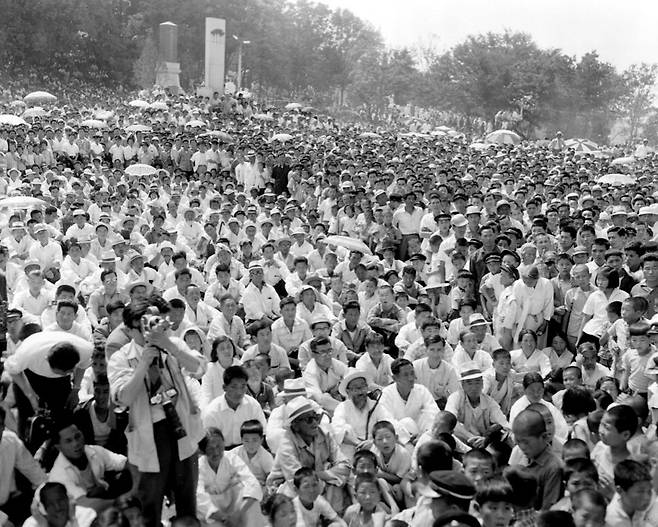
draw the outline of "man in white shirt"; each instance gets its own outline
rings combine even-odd
[[[383,388],[380,402],[406,430],[413,440],[419,435],[430,429],[439,410],[438,406],[429,390],[424,386],[415,382],[415,370],[413,364],[405,359],[396,359],[391,365],[391,370],[395,383]]]
[[[115,453],[97,445],[85,445],[84,436],[77,426],[71,422],[64,421],[58,424],[56,433],[57,437],[56,445],[59,453],[48,476],[48,481],[61,483],[65,485],[69,498],[77,505],[91,508],[99,512],[111,505],[120,494],[127,493],[132,485],[121,485],[120,480],[107,481],[105,477],[106,471],[113,471],[120,472],[126,469],[126,457]]]
[[[267,423],[264,413],[259,403],[247,393],[248,374],[242,366],[230,366],[224,371],[223,378],[224,393],[212,401],[203,411],[202,417],[204,428],[216,427],[223,432],[227,450],[242,444],[240,429],[244,422],[253,419],[258,420],[265,428]]]
[[[250,281],[245,289],[242,301],[244,306],[246,321],[249,322],[266,318],[272,321],[279,317],[280,313],[280,298],[273,287],[264,282],[264,276],[262,264],[259,262],[251,262],[249,266],[249,275]]]
[[[81,506],[74,505],[67,494],[66,488],[63,484],[56,482],[47,482],[40,487],[37,491],[38,498],[37,505],[32,515],[24,522],[23,527],[40,527],[44,525],[62,527],[90,527],[96,518],[96,513],[93,509]]]

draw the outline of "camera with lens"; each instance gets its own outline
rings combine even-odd
[[[148,308],[146,312],[142,317],[142,324],[145,329],[151,330],[160,324],[163,320],[158,309],[152,306]]]
[[[158,393],[150,398],[150,405],[161,405],[165,414],[168,423],[172,428],[177,439],[181,439],[187,435],[179,416],[175,407],[174,400],[178,393],[175,387]]]

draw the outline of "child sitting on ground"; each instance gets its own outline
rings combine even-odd
[[[650,471],[645,465],[629,458],[616,464],[614,468],[614,483],[616,491],[606,510],[605,523],[607,527],[624,527],[628,525],[655,525],[655,517],[652,522],[647,513],[653,497]]]
[[[537,477],[528,468],[517,465],[510,465],[504,469],[503,475],[512,488],[513,492],[515,515],[515,525],[534,526],[537,515],[535,508],[535,503],[538,490]]]
[[[498,477],[490,477],[479,482],[473,508],[479,517],[482,527],[497,527],[510,525],[515,513],[514,504],[514,492],[508,480],[500,476]]]
[[[483,448],[474,448],[465,454],[463,458],[463,471],[466,476],[477,489],[481,481],[491,478],[495,473],[496,464],[493,455]]]
[[[606,513],[607,503],[605,498],[602,493],[594,489],[587,488],[577,491],[572,498],[572,515],[575,527],[606,527]]]
[[[400,510],[390,491],[388,483],[377,475],[379,468],[377,457],[375,453],[370,450],[364,449],[356,451],[353,460],[353,471],[348,488],[352,501],[356,501],[356,491],[355,486],[356,478],[362,475],[370,475],[377,478],[380,494],[380,505],[382,510],[391,515],[397,514]]]
[[[297,494],[293,501],[297,515],[297,527],[310,526],[325,525],[333,527],[346,527],[345,523],[338,515],[325,498],[321,496],[320,481],[317,475],[313,469],[309,467],[302,467],[295,472],[294,479],[294,484]]]
[[[398,442],[394,426],[388,421],[379,421],[373,427],[374,446],[373,450],[377,458],[379,469],[377,476],[388,483],[392,494],[398,504],[403,508],[410,506],[413,502],[411,483],[415,478],[412,468],[410,452]]]
[[[381,494],[377,478],[371,474],[364,473],[359,475],[355,479],[354,489],[356,494],[356,502],[347,508],[343,518],[349,527],[383,527],[389,516],[381,504]]]
[[[235,454],[242,459],[249,468],[260,484],[264,494],[266,494],[266,488],[265,484],[267,476],[271,472],[273,464],[273,455],[263,447],[264,430],[262,424],[257,420],[248,420],[243,423],[240,428],[240,433],[242,444],[235,449]]]
[[[512,429],[516,441],[520,449],[529,461],[528,468],[536,476],[538,487],[537,498],[535,504],[536,510],[547,510],[561,498],[562,476],[562,467],[560,459],[553,452],[551,446],[552,439],[542,415],[533,409],[526,409],[521,412],[513,422]]]
[[[566,441],[563,446],[561,455],[563,463],[576,459],[590,459],[590,450],[587,444],[582,440],[573,438]]]
[[[607,497],[611,497],[614,490],[614,467],[619,463],[632,457],[626,445],[628,441],[634,434],[637,428],[637,416],[634,410],[629,406],[621,404],[610,408],[603,414],[599,428],[600,440],[592,450],[591,458],[597,469],[601,486],[601,490]]]
[[[629,326],[630,342],[630,348],[622,355],[620,367],[622,373],[620,383],[622,391],[641,395],[646,398],[649,385],[652,381],[652,377],[645,373],[649,359],[656,352],[656,348],[652,345],[648,334],[651,327],[649,323],[636,323]]]
[[[564,497],[551,507],[552,510],[561,510],[573,512],[573,498],[579,491],[585,489],[598,490],[598,473],[593,463],[588,459],[579,458],[581,459],[572,459],[565,463],[564,475],[565,493]]]

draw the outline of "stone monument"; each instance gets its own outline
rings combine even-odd
[[[178,93],[181,90],[179,77],[180,73],[180,65],[178,61],[178,45],[177,41],[178,35],[178,29],[177,25],[171,22],[164,22],[159,25],[158,60],[156,68],[156,84],[162,88]]]
[[[226,20],[217,18],[205,18],[205,75],[204,90],[210,97],[215,92],[224,93],[225,62]]]

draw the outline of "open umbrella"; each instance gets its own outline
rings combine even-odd
[[[233,137],[229,134],[227,132],[215,130],[213,130],[206,133],[200,135],[202,136],[209,137],[214,137],[220,139],[225,142],[231,142],[233,141]]]
[[[10,103],[10,105],[11,107],[26,106],[25,102],[21,100],[15,100]]]
[[[357,137],[362,138],[380,138],[382,137],[378,134],[373,132],[363,132]]]
[[[150,132],[152,129],[148,126],[141,124],[132,124],[124,129],[128,132]]]
[[[205,127],[208,125],[201,120],[195,119],[186,123],[186,126],[195,127]]]
[[[13,208],[18,209],[34,207],[39,206],[43,206],[47,205],[46,201],[30,196],[17,195],[19,196],[14,196],[5,198],[0,200],[0,208]]]
[[[510,144],[515,145],[521,143],[521,137],[516,133],[509,130],[501,129],[492,132],[485,137],[485,143],[506,144]]]
[[[486,149],[490,146],[486,144],[481,142],[475,142],[470,145],[470,148],[481,151]]]
[[[586,139],[573,138],[565,141],[565,149],[572,149],[578,152],[582,152],[587,153],[592,152],[598,150],[598,145],[594,142],[590,140]]]
[[[158,110],[168,110],[168,106],[165,102],[159,101],[157,101],[149,105],[150,110],[151,109]]]
[[[18,116],[11,114],[2,114],[0,117],[0,124],[12,126],[17,126],[28,125],[28,123],[22,118]]]
[[[80,126],[91,128],[101,129],[107,127],[107,123],[104,121],[97,119],[88,119],[81,122]]]
[[[615,173],[613,174],[606,174],[597,178],[597,182],[602,184],[617,185],[631,185],[636,183],[636,179],[634,176],[627,174]]]
[[[327,237],[325,241],[328,244],[342,247],[351,251],[358,251],[365,255],[371,255],[372,253],[368,246],[360,240],[346,236],[334,235]]]
[[[131,107],[136,108],[145,108],[149,106],[149,102],[140,99],[136,99],[131,101],[127,104]]]
[[[453,130],[453,128],[444,125],[436,127],[435,131],[446,132]]]
[[[43,91],[37,91],[30,93],[23,98],[24,102],[31,105],[42,103],[46,104],[51,103],[57,101],[57,97],[50,93]]]
[[[152,166],[145,164],[141,164],[137,163],[139,164],[134,164],[129,166],[125,169],[125,173],[132,176],[146,176],[153,175],[157,173],[157,169]]]
[[[447,132],[447,135],[454,138],[463,137],[464,137],[464,133],[455,130],[451,130]]]
[[[264,121],[272,121],[273,119],[273,117],[269,115],[262,113],[258,113],[260,114],[254,114],[253,117],[254,119]]]
[[[635,157],[631,156],[627,156],[629,157],[622,157],[614,159],[611,163],[611,165],[625,165],[632,164],[636,161]]]
[[[293,139],[293,136],[289,134],[283,133],[278,133],[280,134],[275,134],[271,139],[271,141],[279,141],[283,142],[288,141]]]
[[[298,109],[302,108],[302,105],[300,103],[296,103],[292,102],[293,103],[288,103],[285,107],[285,109],[290,110]]]
[[[94,113],[94,118],[97,119],[102,120],[106,120],[110,119],[114,116],[114,112],[106,110],[99,110]]]
[[[22,115],[23,118],[28,118],[41,117],[46,116],[48,112],[44,109],[41,107],[33,107],[25,110]]]

